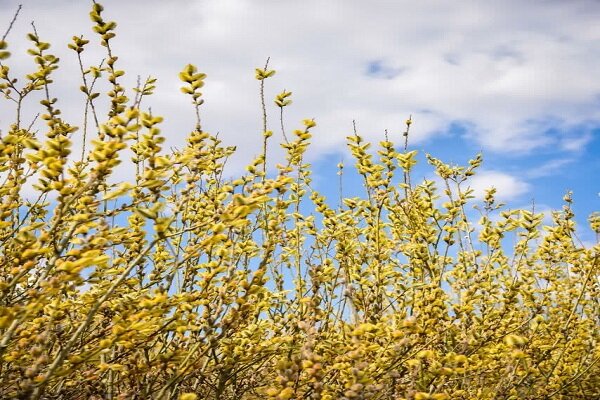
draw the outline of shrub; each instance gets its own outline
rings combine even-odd
[[[102,6],[95,4],[90,15],[108,57],[102,65],[85,67],[81,56],[89,41],[77,36],[69,46],[80,60],[87,117],[83,131],[84,147],[80,157],[71,153],[72,136],[79,129],[62,119],[51,92],[52,75],[59,62],[35,31],[28,35],[36,68],[20,86],[4,60],[0,67],[0,90],[15,107],[17,121],[8,127],[0,141],[0,353],[0,397],[42,399],[254,399],[592,399],[600,395],[599,248],[577,245],[571,195],[546,227],[536,210],[507,210],[495,201],[495,189],[487,191],[478,223],[473,223],[467,210],[474,200],[467,183],[483,160],[478,155],[464,167],[447,164],[429,155],[427,159],[444,184],[441,193],[431,180],[413,184],[410,177],[417,153],[406,148],[411,120],[407,120],[404,147],[382,140],[375,156],[357,132],[347,138],[366,191],[363,197],[346,198],[335,208],[312,186],[310,166],[303,161],[316,122],[307,119],[283,144],[288,162],[268,169],[266,156],[271,133],[264,118],[263,151],[238,179],[223,179],[226,159],[235,151],[201,128],[200,111],[205,75],[189,64],[180,72],[184,93],[190,96],[198,119],[182,150],[166,152],[162,149],[161,117],[141,109],[141,101],[153,93],[155,79],[148,78],[128,99],[111,45],[117,24],[104,19]],[[34,91],[43,93],[45,140],[26,127],[21,105]],[[128,148],[136,182],[110,183]],[[105,79],[111,86],[107,116],[101,114],[95,85]],[[275,70],[256,69],[265,108],[263,85]],[[281,110],[289,104],[291,92],[283,92],[274,101]],[[36,196],[27,199],[22,190],[35,180]],[[6,34],[0,44],[0,60],[8,59]],[[592,229],[600,233],[600,215],[590,217]],[[88,150],[85,135],[97,132]]]

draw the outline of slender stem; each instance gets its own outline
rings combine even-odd
[[[3,35],[1,41],[5,41],[6,38],[12,29],[14,24],[15,23],[22,8],[22,4],[19,4],[17,9],[13,16],[13,17],[9,25],[9,26]]]
[[[267,129],[267,115],[265,99],[264,90],[264,83],[265,79],[263,78],[260,82],[260,96],[262,109],[263,135],[263,178],[263,182],[266,175],[267,152],[267,148],[268,136],[266,135]],[[264,71],[268,71],[267,70],[270,58],[269,56],[265,62]]]

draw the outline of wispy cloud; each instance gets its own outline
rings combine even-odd
[[[537,178],[549,176],[558,173],[568,165],[574,162],[576,160],[573,158],[559,158],[550,160],[536,167],[529,169],[525,171],[525,175],[529,178]]]

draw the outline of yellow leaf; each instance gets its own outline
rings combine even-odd
[[[121,196],[126,193],[134,187],[131,183],[127,182],[120,184],[119,186],[116,190],[106,194],[103,198],[103,200],[110,200]]]

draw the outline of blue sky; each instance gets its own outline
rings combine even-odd
[[[493,184],[512,207],[526,207],[534,198],[539,210],[559,208],[565,191],[574,190],[575,208],[581,222],[594,210],[600,210],[600,186],[594,177],[600,175],[600,79],[596,78],[600,60],[600,2],[579,0],[507,1],[500,2],[374,1],[199,0],[195,1],[105,0],[105,18],[119,23],[113,49],[119,57],[119,66],[128,72],[122,81],[131,89],[138,75],[158,77],[157,93],[145,103],[165,118],[164,129],[168,146],[178,146],[194,124],[193,110],[179,90],[177,73],[189,62],[207,74],[203,115],[204,128],[240,150],[230,165],[233,174],[260,152],[261,113],[254,68],[262,66],[268,56],[277,74],[265,82],[271,128],[277,133],[278,113],[271,100],[285,88],[293,92],[293,103],[285,112],[287,130],[298,128],[303,117],[317,120],[310,156],[323,192],[335,198],[328,179],[336,179],[335,166],[341,157],[349,159],[344,140],[352,131],[352,120],[356,120],[364,138],[378,143],[386,129],[399,144],[407,115],[413,115],[411,146],[445,160],[462,164],[481,150],[485,159],[480,176],[472,183],[478,191]],[[70,0],[28,0],[8,40],[13,56],[7,63],[23,76],[34,68],[24,51],[28,46],[24,37],[34,19],[41,38],[51,43],[62,64],[51,90],[66,119],[80,126],[83,105],[75,54],[65,47],[73,35],[82,35],[95,41],[88,15],[91,2]],[[0,5],[0,24],[7,25],[19,1],[7,0]],[[84,54],[85,64],[97,64],[104,56],[100,47],[90,45]],[[8,107],[0,107],[0,128],[5,130],[12,118]],[[33,116],[38,108],[33,100],[24,109]],[[118,175],[126,179],[131,171],[124,169]],[[274,158],[282,157],[282,151],[273,149]],[[592,234],[584,233],[584,240],[592,242]],[[347,186],[360,184],[348,178]],[[80,138],[75,137],[75,146],[81,146]]]

